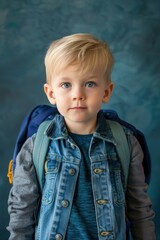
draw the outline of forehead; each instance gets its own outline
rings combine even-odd
[[[64,78],[70,78],[74,76],[75,78],[75,76],[83,78],[98,77],[102,75],[102,73],[101,69],[98,68],[94,69],[93,68],[87,69],[82,68],[79,64],[75,64],[77,65],[72,65],[68,66],[53,74],[53,80],[55,77]]]

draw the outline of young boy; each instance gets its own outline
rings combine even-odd
[[[14,176],[13,186],[10,193],[9,200],[9,206],[10,222],[8,228],[10,232],[10,239],[21,240],[25,239],[50,240],[54,239],[59,240],[65,239],[69,240],[73,239],[78,240],[97,240],[114,239],[121,240],[126,239],[126,220],[130,218],[131,224],[131,232],[133,239],[156,240],[153,219],[154,213],[151,207],[151,203],[146,193],[147,187],[142,166],[143,153],[137,140],[129,130],[125,129],[126,135],[131,147],[131,159],[126,193],[124,193],[123,182],[123,176],[120,162],[116,153],[115,142],[110,129],[100,109],[102,103],[107,103],[111,96],[113,88],[113,84],[110,76],[113,63],[113,57],[106,43],[98,40],[93,36],[88,34],[74,34],[53,42],[46,53],[45,61],[47,82],[44,86],[44,90],[51,104],[56,104],[59,113],[54,118],[52,122],[45,132],[46,136],[51,139],[45,163],[45,181],[42,193],[39,188],[35,170],[32,159],[32,152],[36,135],[34,135],[26,141],[17,158],[17,164]]]

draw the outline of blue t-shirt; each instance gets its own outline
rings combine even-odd
[[[70,133],[71,138],[73,139],[79,148],[80,148],[82,157],[80,166],[80,170],[73,201],[73,205],[72,207],[71,214],[67,231],[65,239],[69,240],[73,239],[80,240],[88,240],[92,239],[93,240],[97,240],[98,238],[96,219],[95,212],[94,200],[93,197],[91,181],[91,172],[89,154],[89,148],[92,136],[92,134],[86,135],[82,135]]]

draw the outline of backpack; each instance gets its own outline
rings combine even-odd
[[[46,105],[39,105],[30,112],[25,118],[20,129],[16,142],[13,155],[13,159],[9,162],[8,173],[9,182],[12,183],[15,167],[16,169],[16,158],[24,142],[31,136],[37,132],[33,151],[33,160],[37,174],[39,184],[42,190],[44,179],[44,164],[45,158],[48,148],[49,140],[44,133],[45,130],[49,125],[53,118],[58,112],[57,108]],[[113,135],[117,143],[116,148],[122,167],[123,172],[125,181],[124,185],[124,189],[126,189],[128,175],[128,171],[130,162],[130,150],[129,146],[123,127],[130,129],[139,142],[143,151],[144,156],[143,161],[143,165],[146,183],[149,184],[150,180],[151,172],[151,160],[149,150],[143,133],[127,122],[119,118],[118,114],[113,110],[100,110],[104,112],[103,113],[109,125]]]

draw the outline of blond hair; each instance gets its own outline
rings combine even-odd
[[[45,57],[46,79],[49,84],[54,74],[58,74],[65,68],[71,65],[77,65],[80,72],[84,73],[98,69],[100,69],[105,76],[108,82],[111,81],[110,77],[113,64],[114,60],[111,52],[107,44],[104,42],[97,39],[91,34],[73,34],[52,42],[47,52]]]

